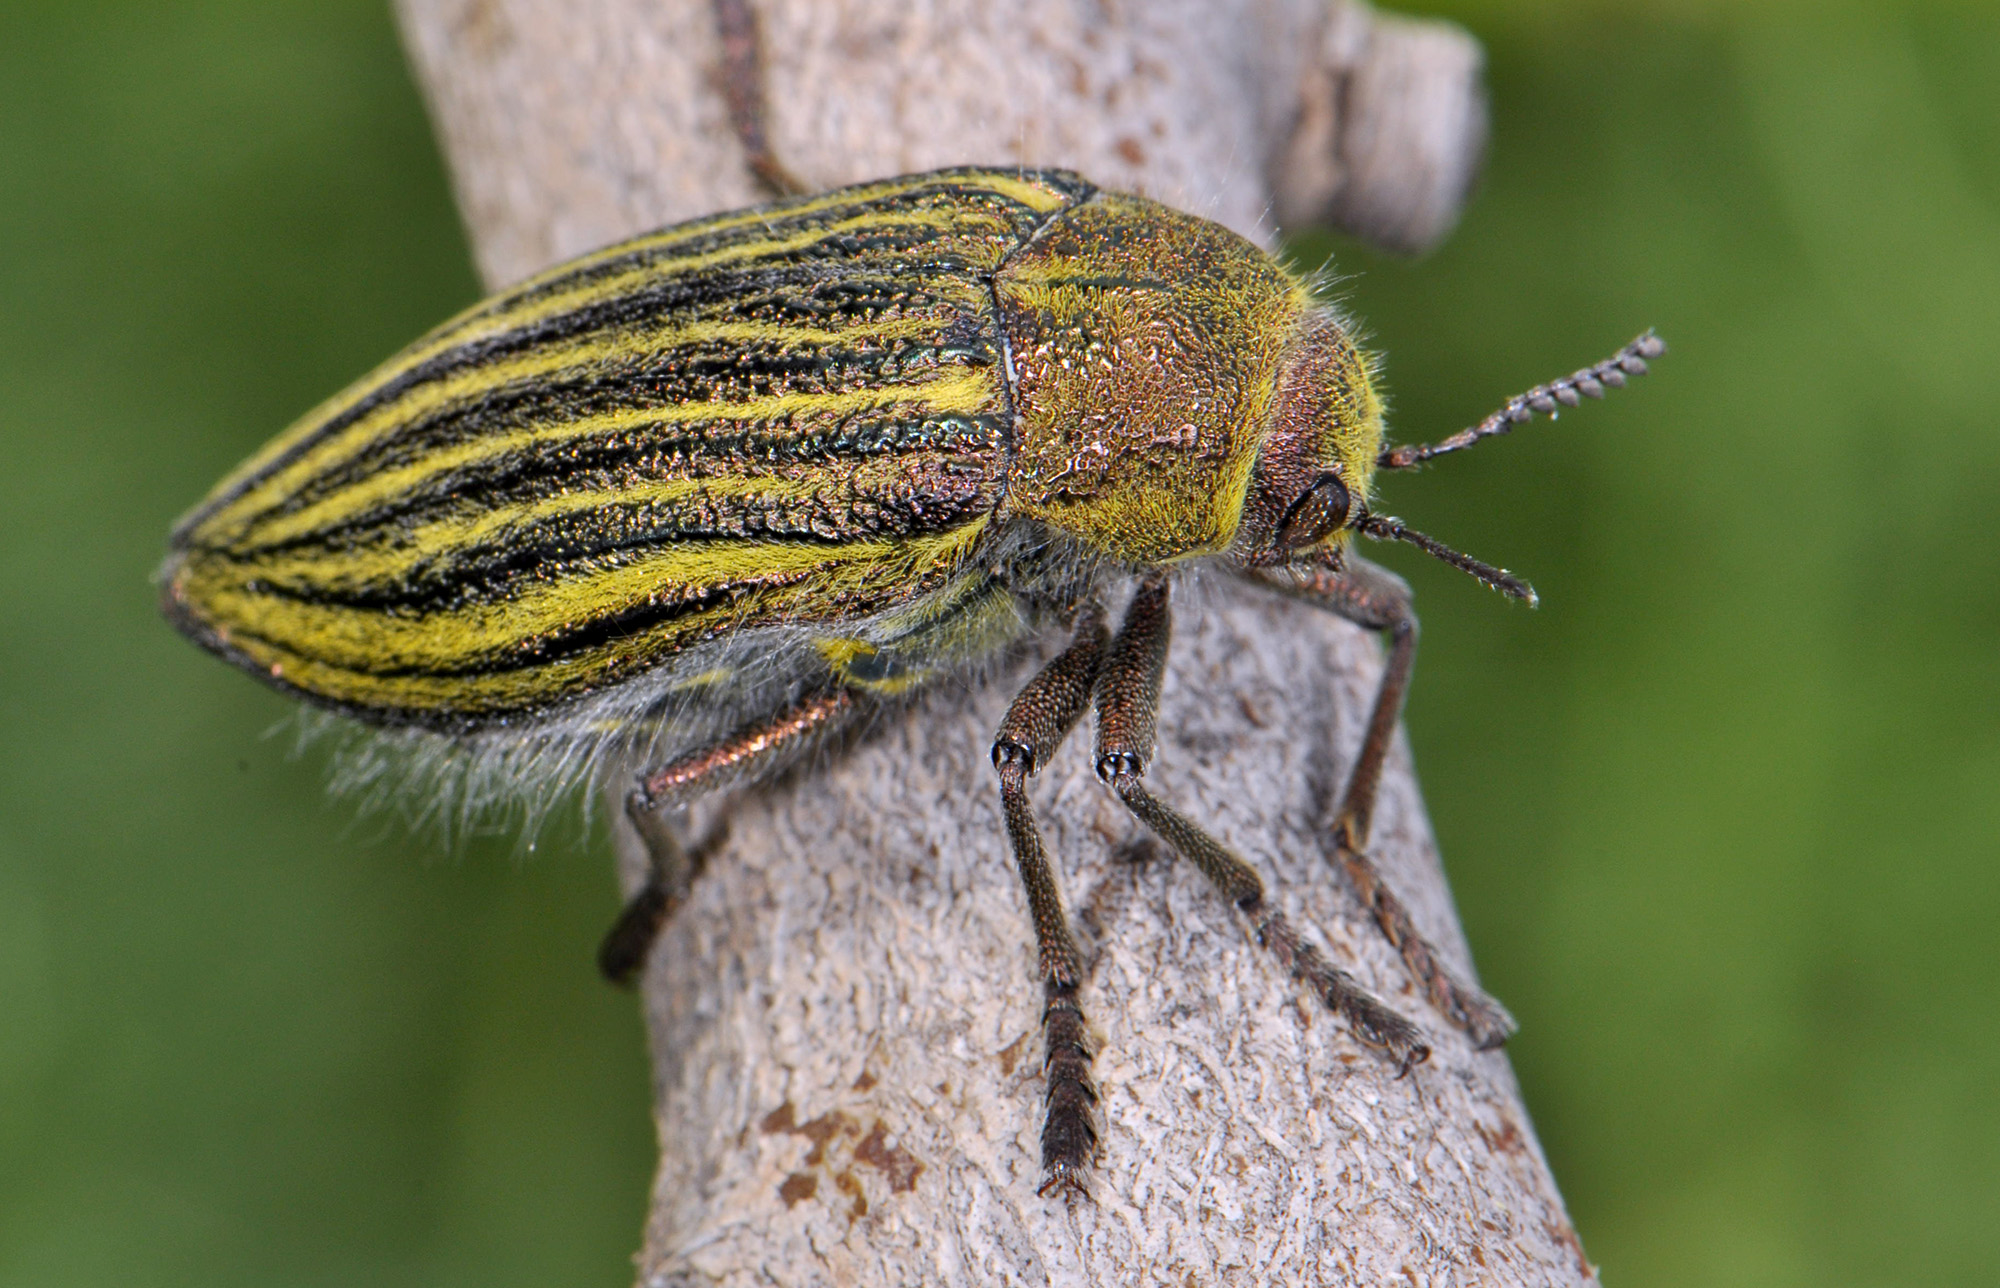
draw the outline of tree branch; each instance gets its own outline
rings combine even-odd
[[[1089,967],[1084,1003],[1100,1042],[1104,1145],[1091,1204],[1039,1198],[1040,1004],[1026,904],[1014,878],[986,748],[1026,661],[976,685],[948,687],[812,773],[730,803],[732,833],[655,951],[644,982],[663,1155],[640,1265],[642,1284],[1594,1283],[1500,1053],[1479,1054],[1428,1007],[1332,865],[1324,827],[1380,673],[1378,648],[1358,630],[1219,579],[1183,579],[1154,786],[1238,847],[1271,882],[1273,903],[1432,1037],[1434,1058],[1402,1081],[1293,984],[1200,878],[1150,844],[1091,774],[1082,737],[1032,787]],[[1391,247],[1421,249],[1447,232],[1477,166],[1484,125],[1478,49],[1462,32],[1331,0],[1151,0],[1145,5],[947,0],[895,8],[868,0],[772,0],[758,4],[776,157],[813,187],[966,162],[1070,165],[1108,187],[1142,191],[1268,240],[1267,212],[1298,223],[1327,217]],[[761,199],[717,83],[721,52],[712,8],[696,0],[399,0],[408,41],[437,117],[482,272],[494,286],[641,229]],[[1459,972],[1472,973],[1402,741],[1385,778],[1374,841],[1379,866]]]

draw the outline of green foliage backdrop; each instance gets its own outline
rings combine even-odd
[[[1546,607],[1523,612],[1439,568],[1389,555],[1417,584],[1427,632],[1409,724],[1483,973],[1525,1023],[1514,1050],[1530,1102],[1592,1255],[1621,1286],[1999,1283],[2000,1027],[1993,926],[2000,920],[2000,367],[2000,15],[1991,4],[1456,3],[1448,9],[1488,41],[1497,125],[1485,187],[1450,245],[1416,264],[1321,240],[1383,351],[1401,433],[1433,437],[1657,324],[1675,351],[1637,391],[1402,481],[1389,494],[1397,513],[1537,580]],[[380,0],[188,0],[172,6],[17,0],[0,7],[0,1075],[0,1285],[622,1284],[653,1152],[635,1010],[592,978],[589,949],[615,908],[607,861],[560,821],[525,858],[504,838],[442,847],[324,798],[320,759],[291,757],[285,703],[183,645],[154,616],[148,579],[170,520],[257,442],[476,293],[435,150]]]

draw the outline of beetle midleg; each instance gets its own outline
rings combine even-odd
[[[686,852],[660,812],[662,808],[685,806],[702,796],[770,769],[776,762],[799,751],[816,738],[837,731],[858,716],[863,703],[847,690],[833,689],[811,694],[767,719],[758,721],[716,742],[683,755],[662,768],[643,775],[638,786],[626,798],[625,809],[649,854],[647,881],[629,901],[599,947],[598,962],[601,972],[614,983],[627,984],[636,976],[661,928],[681,903],[719,838],[712,838]]]
[[[1042,1140],[1044,1180],[1038,1191],[1045,1195],[1058,1188],[1086,1194],[1084,1179],[1098,1138],[1091,1116],[1097,1096],[1089,1071],[1094,1054],[1078,998],[1082,972],[1057,885],[1026,794],[1026,779],[1042,769],[1089,705],[1107,634],[1095,603],[1083,607],[1071,645],[1038,672],[1013,701],[996,734],[991,754],[999,777],[1006,826],[1035,929],[1044,996],[1046,1111]]]
[[[1407,908],[1387,885],[1365,852],[1383,768],[1401,710],[1413,666],[1418,630],[1408,586],[1390,572],[1348,553],[1344,567],[1295,567],[1287,571],[1247,570],[1253,580],[1363,626],[1382,631],[1389,645],[1384,670],[1368,724],[1332,827],[1337,859],[1377,924],[1436,1007],[1485,1050],[1504,1044],[1516,1024],[1499,1003],[1474,987],[1455,979],[1432,944],[1417,930]]]
[[[1258,942],[1273,951],[1294,978],[1304,981],[1331,1009],[1346,1019],[1358,1040],[1380,1051],[1397,1063],[1400,1074],[1428,1058],[1429,1050],[1418,1028],[1369,994],[1350,975],[1334,967],[1314,945],[1302,940],[1286,918],[1266,902],[1263,882],[1253,868],[1193,822],[1146,791],[1141,780],[1155,743],[1158,707],[1171,628],[1167,580],[1158,577],[1141,583],[1099,674],[1096,696],[1097,714],[1096,770],[1126,805],[1153,832],[1197,866],[1249,921]]]

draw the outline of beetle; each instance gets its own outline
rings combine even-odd
[[[659,815],[722,787],[758,779],[885,706],[1060,625],[1070,642],[1020,690],[992,743],[1003,813],[1039,949],[1047,1089],[1042,1192],[1082,1191],[1097,1141],[1078,957],[1027,788],[1086,711],[1094,709],[1096,772],[1137,818],[1208,877],[1286,967],[1403,1073],[1429,1056],[1424,1033],[1331,964],[1272,907],[1252,866],[1146,787],[1177,572],[1211,565],[1384,634],[1386,670],[1333,824],[1336,850],[1373,916],[1437,1010],[1483,1048],[1503,1043],[1513,1025],[1500,1005],[1449,973],[1366,858],[1371,812],[1412,664],[1418,628],[1404,583],[1352,553],[1354,536],[1411,542],[1506,594],[1533,601],[1527,585],[1374,509],[1376,473],[1413,466],[1625,382],[1664,348],[1649,331],[1605,361],[1515,398],[1478,425],[1433,445],[1387,447],[1373,361],[1302,273],[1220,225],[1058,170],[957,168],[869,183],[683,223],[560,266],[462,312],[312,412],[237,469],[174,529],[162,575],[164,614],[198,644],[305,702],[451,749],[475,784],[582,778],[608,762],[649,764],[626,804],[654,852],[653,876],[608,936],[599,960],[614,979],[636,972],[688,869]],[[1101,606],[1122,585],[1133,589],[1115,632]]]

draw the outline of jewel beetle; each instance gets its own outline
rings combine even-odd
[[[173,531],[162,578],[165,615],[198,644],[304,701],[420,743],[459,766],[468,793],[504,793],[582,779],[609,762],[649,764],[627,804],[656,853],[656,876],[613,929],[600,958],[614,978],[634,972],[671,904],[672,837],[656,816],[726,785],[757,779],[869,714],[1055,628],[1070,642],[1019,691],[992,744],[1003,812],[1039,949],[1045,1055],[1044,1191],[1082,1189],[1095,1145],[1094,1090],[1075,945],[1027,795],[1029,782],[1086,712],[1094,713],[1096,769],[1116,798],[1244,914],[1256,938],[1401,1071],[1428,1057],[1423,1030],[1362,990],[1271,908],[1253,867],[1146,787],[1177,573],[1199,563],[1384,633],[1386,670],[1334,823],[1336,849],[1378,923],[1440,1014],[1488,1047],[1512,1031],[1504,1009],[1446,969],[1365,857],[1372,807],[1414,656],[1416,622],[1405,585],[1353,553],[1354,537],[1410,542],[1511,596],[1533,600],[1525,582],[1415,531],[1375,508],[1374,481],[1626,382],[1664,349],[1649,331],[1607,360],[1514,398],[1480,424],[1430,446],[1387,446],[1372,360],[1303,273],[1221,225],[1054,170],[960,168],[874,182],[683,223],[564,264],[466,310],[316,409],[230,474]],[[1122,587],[1132,591],[1114,630],[1101,605]]]

